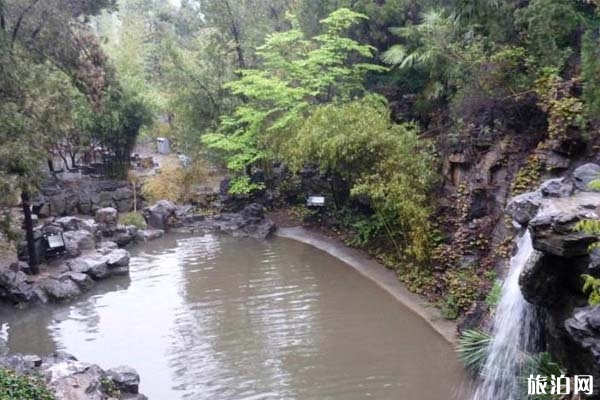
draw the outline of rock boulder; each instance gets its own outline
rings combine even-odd
[[[45,292],[50,300],[61,301],[74,298],[81,294],[81,291],[77,283],[70,279],[69,275],[65,275],[57,278],[44,278],[38,282],[39,287]]]
[[[140,377],[136,370],[130,367],[126,366],[118,366],[120,367],[113,368],[106,371],[108,377],[115,385],[120,391],[124,393],[137,394],[139,390]]]
[[[118,222],[118,212],[115,208],[111,207],[106,207],[97,210],[95,214],[95,222],[105,228],[110,227],[116,226]]]
[[[258,204],[254,203],[247,206],[239,213],[226,213],[218,215],[210,219],[205,220],[203,224],[217,231],[229,234],[235,237],[251,237],[263,239],[269,236],[276,228],[275,224],[270,220],[264,218],[264,213],[263,208]]]
[[[542,203],[542,197],[541,192],[535,191],[537,192],[532,192],[526,193],[513,197],[509,202],[506,209],[506,213],[511,216],[514,220],[523,225],[527,224],[536,214]]]
[[[564,325],[568,333],[567,344],[571,354],[572,363],[576,365],[577,373],[581,375],[586,374],[596,377],[600,376],[600,306],[589,306],[576,309],[572,317],[566,320]],[[600,383],[595,378],[594,393],[600,392]]]
[[[120,398],[127,399],[148,400],[145,396],[138,393],[139,376],[135,370],[129,367],[119,367],[106,372],[96,365],[78,361],[75,357],[63,353],[45,357],[18,354],[4,357],[0,357],[0,367],[15,371],[20,374],[39,376],[46,382],[47,386],[54,394],[57,399],[68,400],[107,400],[115,398],[112,385],[106,384],[112,382],[114,387],[121,390]]]
[[[85,230],[78,230],[74,231],[68,231],[64,233],[64,238],[65,246],[68,256],[75,257],[79,255],[84,251],[91,250],[95,248],[96,244],[95,238],[89,231]]]
[[[575,186],[582,191],[593,191],[589,187],[590,182],[600,178],[600,166],[592,163],[588,163],[581,166],[576,169],[573,173],[573,177],[575,182]]]
[[[67,264],[70,270],[76,273],[80,273],[88,275],[92,278],[96,280],[102,279],[108,277],[108,270],[107,261],[104,257],[92,256],[87,257],[81,257],[74,260],[68,261]]]
[[[177,206],[173,203],[169,201],[165,200],[160,200],[152,206],[144,208],[142,213],[149,227],[155,229],[166,230],[169,226],[169,220],[173,218],[177,210]]]
[[[584,219],[595,219],[600,218],[597,208],[600,204],[600,193],[590,193],[580,192],[572,196],[563,198],[556,198],[543,204],[534,218],[529,221],[534,248],[537,250],[563,257],[580,256],[588,254],[588,246],[596,240],[596,236],[583,232],[574,231],[575,224]]]

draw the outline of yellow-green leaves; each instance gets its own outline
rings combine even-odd
[[[330,104],[317,107],[285,147],[284,153],[293,168],[297,169],[309,162],[317,163],[322,171],[327,171],[341,178],[349,184],[352,196],[363,196],[367,198],[378,215],[390,239],[396,244],[401,256],[408,256],[421,262],[428,257],[429,249],[429,191],[435,179],[435,159],[428,150],[426,141],[419,139],[416,126],[409,124],[395,124],[391,122],[388,109],[383,99],[377,96],[368,96],[363,99],[343,104]]]
[[[373,48],[345,36],[347,30],[367,16],[345,9],[339,9],[323,20],[324,33],[313,38],[306,38],[294,22],[289,30],[268,35],[264,45],[258,48],[257,54],[262,60],[261,69],[246,69],[239,71],[239,78],[225,85],[229,90],[243,100],[230,115],[223,117],[216,133],[204,135],[203,142],[208,148],[218,151],[224,157],[229,169],[240,174],[249,166],[275,156],[286,147],[290,138],[317,104],[348,101],[365,94],[363,82],[367,72],[385,71],[385,68],[359,60],[373,57]],[[239,186],[242,193],[251,186],[240,180]]]
[[[600,304],[600,279],[594,277],[590,275],[585,274],[581,276],[584,280],[584,284],[582,289],[584,293],[588,294],[588,303],[592,306]]]

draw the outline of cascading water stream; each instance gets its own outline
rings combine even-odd
[[[536,345],[538,333],[536,312],[535,308],[524,299],[519,284],[519,276],[529,263],[534,262],[537,256],[533,248],[530,234],[528,230],[518,239],[518,252],[510,259],[510,266],[508,274],[502,286],[501,297],[496,309],[492,333],[493,338],[488,350],[488,356],[482,371],[482,376],[472,400],[517,400],[523,392],[518,378],[522,364],[524,354],[532,352]]]

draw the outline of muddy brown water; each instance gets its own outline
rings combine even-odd
[[[142,378],[141,391],[154,400],[203,399],[239,400],[244,399],[312,399],[316,400],[391,399],[447,400],[465,398],[465,375],[451,346],[424,321],[379,287],[342,262],[313,247],[283,238],[261,241],[207,235],[199,237],[170,236],[134,249],[130,277],[116,278],[99,284],[88,296],[68,304],[25,310],[0,309],[0,352],[47,354],[57,350],[66,351],[87,362],[93,362],[104,368],[127,364],[137,369]]]

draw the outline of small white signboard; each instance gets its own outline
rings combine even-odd
[[[325,197],[323,196],[309,196],[307,202],[307,206],[318,207],[323,207],[325,204]]]

